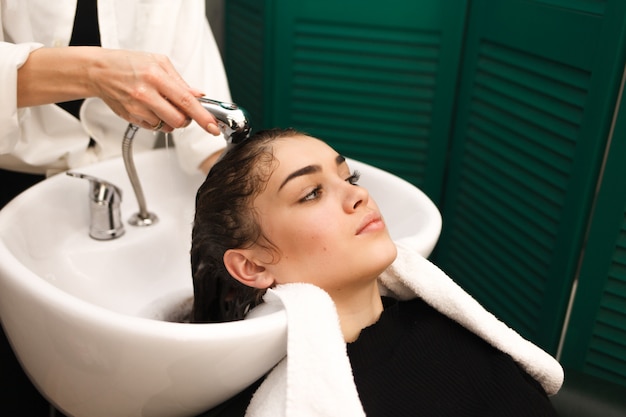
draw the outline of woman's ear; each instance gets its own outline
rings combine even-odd
[[[261,264],[254,260],[250,249],[228,249],[225,253],[223,258],[224,264],[230,275],[245,285],[257,288],[268,288],[274,283],[274,279],[270,272]]]

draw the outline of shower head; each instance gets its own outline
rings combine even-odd
[[[202,106],[208,111],[217,119],[219,127],[228,145],[235,145],[245,140],[250,136],[251,128],[249,124],[248,117],[244,109],[233,103],[225,102],[210,99],[203,97],[197,98]]]

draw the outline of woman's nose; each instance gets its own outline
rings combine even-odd
[[[345,207],[346,211],[350,212],[356,210],[359,206],[368,204],[369,196],[369,192],[364,188],[360,186],[356,185],[348,184],[345,201]]]

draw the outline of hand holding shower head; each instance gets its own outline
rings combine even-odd
[[[224,136],[228,145],[234,145],[239,143],[246,139],[250,136],[251,129],[249,123],[247,115],[244,109],[233,103],[223,102],[202,97],[198,98],[202,106],[214,116],[218,120],[218,125]]]

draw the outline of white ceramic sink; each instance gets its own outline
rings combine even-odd
[[[74,417],[147,416],[194,416],[223,401],[260,377],[284,356],[286,349],[286,319],[283,311],[256,310],[253,317],[240,322],[217,324],[188,324],[169,321],[192,296],[189,260],[190,239],[196,189],[203,182],[200,175],[190,177],[179,170],[173,150],[162,150],[134,155],[149,209],[159,217],[159,223],[149,227],[135,227],[125,224],[126,234],[112,241],[98,241],[89,237],[88,182],[59,174],[24,192],[0,211],[0,317],[6,333],[23,367],[35,385],[57,408]],[[395,176],[355,161],[348,162],[362,173],[360,184],[368,188],[379,204],[394,238],[408,240],[423,255],[429,255],[439,236],[442,222],[438,210],[421,191]],[[117,185],[123,190],[122,217],[124,222],[137,212],[137,205],[122,160],[118,158],[79,170]]]

